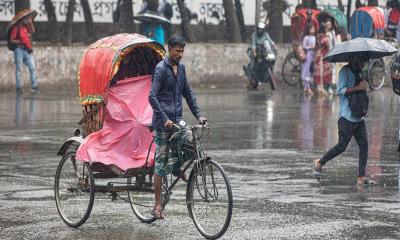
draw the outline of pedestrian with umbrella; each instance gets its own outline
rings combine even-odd
[[[165,44],[165,32],[164,27],[163,25],[167,24],[171,24],[170,20],[153,11],[147,10],[146,12],[139,14],[134,17],[137,20],[142,22],[142,31],[145,36],[163,45]]]
[[[37,12],[28,8],[17,13],[13,18],[11,22],[7,28],[7,36],[8,48],[14,52],[15,66],[16,89],[17,93],[22,93],[21,72],[21,68],[22,62],[28,67],[31,83],[31,92],[38,92],[38,85],[36,77],[35,61],[34,60],[33,53],[31,36],[35,31],[33,21],[37,14]]]
[[[368,59],[378,58],[390,55],[396,52],[395,48],[384,40],[365,38],[357,38],[352,40],[337,44],[327,55],[324,60],[332,62],[349,62],[339,71],[339,79],[337,89],[337,94],[339,97],[339,115],[338,126],[339,142],[320,158],[314,161],[314,174],[318,181],[321,179],[323,166],[329,161],[345,151],[352,137],[354,137],[359,147],[359,154],[358,185],[367,185],[373,183],[366,176],[366,168],[368,156],[368,145],[367,132],[364,117],[368,109],[368,97],[366,93],[367,83],[361,76],[361,71]]]

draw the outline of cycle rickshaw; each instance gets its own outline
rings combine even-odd
[[[301,71],[301,64],[298,52],[299,48],[301,48],[305,30],[307,23],[307,13],[308,9],[301,9],[296,11],[291,18],[291,31],[292,35],[293,51],[288,54],[285,58],[282,68],[282,75],[285,82],[289,85],[294,86],[301,83],[300,75]],[[347,19],[343,12],[337,9],[333,8],[328,8],[322,11],[311,8],[312,14],[311,20],[316,28],[316,32],[318,32],[318,27],[320,22],[324,22],[328,19],[332,19],[333,27],[337,33],[340,28],[347,29]]]
[[[163,46],[139,34],[119,34],[98,40],[87,48],[81,61],[79,72],[79,90],[83,116],[81,120],[82,130],[76,129],[73,136],[63,143],[57,154],[62,157],[56,172],[54,186],[56,206],[62,219],[68,226],[76,228],[85,223],[91,213],[96,193],[108,194],[113,201],[119,198],[128,202],[137,218],[144,223],[151,223],[157,219],[151,214],[154,207],[154,187],[153,182],[155,149],[153,135],[148,125],[151,121],[152,109],[148,102],[148,97],[151,85],[151,75],[156,65],[166,55]],[[207,155],[201,144],[201,138],[211,130],[208,125],[196,124],[192,126],[176,126],[170,141],[177,148],[179,158],[186,156],[182,172],[190,172],[186,189],[186,204],[190,217],[197,229],[205,238],[214,239],[221,237],[226,231],[230,223],[233,205],[232,190],[228,179],[222,167]],[[163,178],[161,196],[163,209],[170,200],[173,188],[181,177],[174,178],[171,174]],[[187,134],[189,129],[192,137],[191,141],[175,141],[180,134]],[[122,197],[123,192],[127,197]]]
[[[352,15],[350,21],[350,32],[353,39],[358,37],[375,38],[379,37],[383,37],[384,25],[384,13],[382,9],[378,7],[368,6],[357,8]],[[372,90],[378,90],[383,86],[386,75],[386,68],[383,59],[371,59],[368,64],[363,71],[363,75],[368,81],[369,85]]]

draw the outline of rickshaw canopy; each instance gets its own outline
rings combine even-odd
[[[307,21],[307,11],[311,11],[311,19],[317,33],[319,29],[319,23],[317,17],[320,12],[320,10],[316,9],[303,8],[296,11],[291,17],[291,26],[292,40],[295,41],[302,41],[302,38],[306,29]]]
[[[85,51],[81,60],[78,74],[80,101],[82,105],[89,105],[103,102],[104,94],[108,88],[110,81],[118,71],[122,60],[137,47],[142,46],[146,46],[153,50],[154,54],[158,54],[162,58],[165,54],[164,47],[158,43],[144,36],[137,34],[128,34],[124,33],[103,38],[90,45]]]
[[[373,36],[377,31],[383,31],[384,27],[384,13],[382,9],[378,7],[368,6],[363,7],[359,8],[355,11],[351,17],[350,22],[350,30],[352,38],[363,37],[369,38]]]
[[[334,26],[336,29],[340,27],[347,29],[348,27],[348,22],[346,16],[343,12],[336,8],[331,8],[329,7],[319,13],[318,18],[319,21],[324,21],[328,18],[330,18],[334,19]]]

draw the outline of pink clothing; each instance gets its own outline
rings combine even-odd
[[[110,88],[107,92],[106,106],[103,127],[100,131],[92,133],[86,137],[78,149],[76,157],[80,160],[86,162],[99,162],[105,165],[114,165],[125,171],[128,169],[144,167],[148,150],[154,136],[147,127],[151,123],[153,112],[148,100],[151,84],[151,75],[146,75],[122,80],[118,81],[117,84]],[[149,157],[148,167],[154,166],[154,153],[155,149],[153,145]]]
[[[320,33],[317,40],[319,48],[317,52],[315,57],[314,74],[314,82],[317,84],[321,84],[321,79],[324,84],[331,84],[332,82],[332,65],[329,61],[324,61],[323,58],[328,54],[329,50],[329,43],[330,39],[329,39],[328,35]]]

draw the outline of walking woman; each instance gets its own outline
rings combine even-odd
[[[303,82],[304,89],[304,93],[307,95],[313,95],[313,91],[311,89],[311,85],[313,78],[313,74],[312,72],[314,68],[313,65],[315,54],[316,39],[315,34],[315,27],[312,25],[308,25],[310,26],[307,26],[305,35],[303,41],[303,48],[306,53],[306,59],[304,63],[302,64],[301,73],[301,78]]]
[[[314,80],[317,85],[318,93],[322,95],[327,95],[325,88],[331,87],[332,81],[332,67],[331,63],[323,60],[329,51],[329,45],[330,39],[326,31],[326,24],[321,24],[320,28],[320,32],[317,38],[317,43],[318,49],[316,53],[315,66],[314,76]]]

